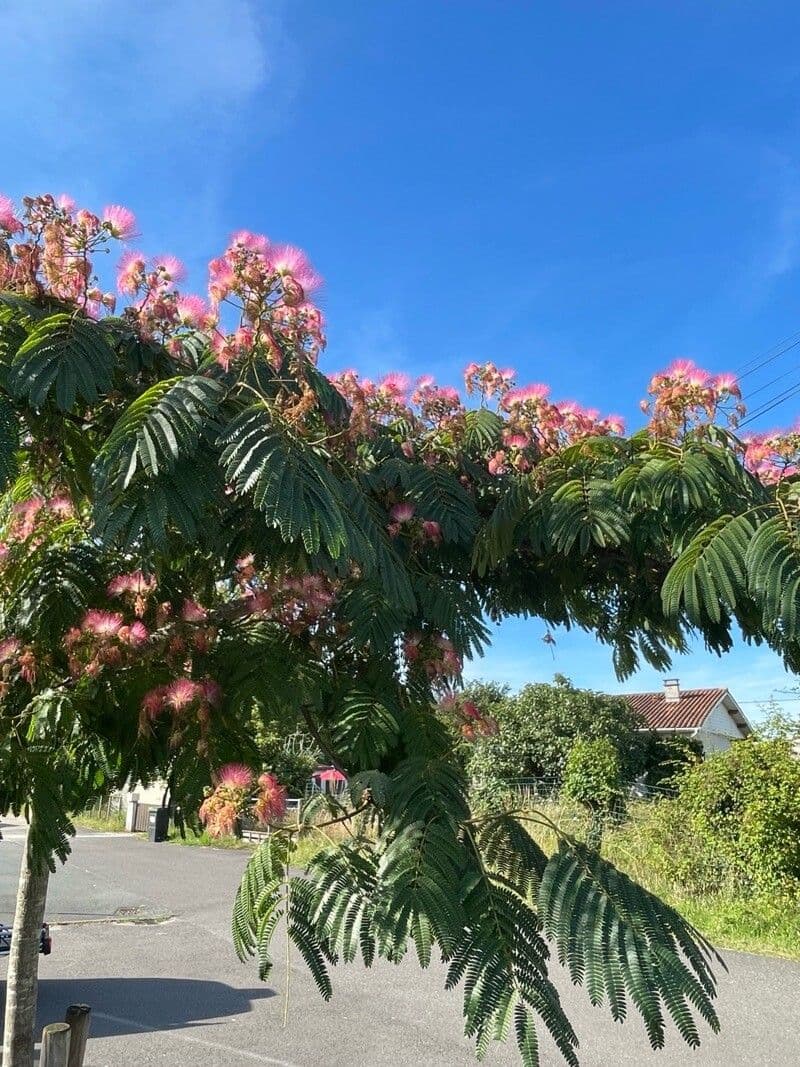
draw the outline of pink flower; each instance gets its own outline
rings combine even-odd
[[[263,773],[258,778],[259,794],[253,807],[255,815],[261,823],[268,823],[282,817],[286,811],[286,804],[287,792],[272,773]]]
[[[236,276],[231,266],[223,256],[209,262],[209,296],[214,306],[224,299],[233,288],[236,282]]]
[[[119,613],[100,610],[90,610],[85,615],[80,626],[84,632],[88,631],[101,636],[113,636],[117,634],[124,623],[123,616]]]
[[[411,520],[415,512],[415,508],[413,504],[405,502],[396,504],[391,510],[390,515],[393,522],[403,524]]]
[[[57,517],[62,518],[71,518],[74,514],[74,510],[72,502],[69,498],[62,496],[58,496],[50,499],[47,503],[48,510]]]
[[[514,434],[512,433],[504,438],[505,444],[510,447],[520,449],[527,447],[530,443],[530,439],[527,435],[518,433]]]
[[[417,390],[423,390],[428,389],[434,386],[435,380],[432,375],[427,374],[419,377],[416,381],[415,386]]]
[[[127,208],[117,205],[110,205],[105,207],[102,217],[102,221],[113,237],[124,240],[129,239],[136,235],[136,220],[134,214]]]
[[[403,650],[407,660],[414,663],[419,657],[421,653],[421,646],[423,639],[423,634],[415,632],[407,635],[403,643]]]
[[[270,246],[270,242],[266,235],[256,234],[246,230],[240,230],[231,235],[229,242],[230,247],[237,247],[257,252],[265,256]]]
[[[0,194],[0,228],[10,234],[18,233],[23,231],[24,227],[15,214],[13,201],[7,196]]]
[[[535,383],[510,390],[507,394],[504,401],[505,406],[511,406],[533,400],[545,400],[549,394],[550,390],[548,386],[544,384]]]
[[[738,397],[741,395],[736,376],[731,373],[724,373],[716,376],[713,383],[718,390],[726,392]]]
[[[211,706],[217,706],[221,702],[223,694],[222,689],[218,683],[210,678],[204,678],[200,683],[200,688],[204,700]]]
[[[379,390],[387,394],[394,399],[402,399],[407,392],[410,385],[410,380],[407,375],[397,372],[391,372],[384,377],[378,386]]]
[[[137,620],[131,624],[128,630],[128,641],[132,646],[136,647],[146,642],[149,637],[149,632],[143,623]]]
[[[5,663],[15,658],[18,654],[21,646],[19,640],[13,637],[9,637],[0,642],[0,663]]]
[[[191,679],[178,678],[167,686],[164,693],[164,703],[168,706],[179,712],[190,706],[202,692],[201,687]]]
[[[67,194],[63,193],[56,196],[55,201],[57,207],[68,214],[72,214],[75,210],[76,206],[75,200]]]
[[[254,780],[254,774],[248,767],[243,764],[231,763],[220,768],[215,776],[215,779],[218,785],[225,786],[232,788],[249,789]]]
[[[209,309],[205,301],[197,295],[183,295],[178,297],[175,303],[176,312],[181,325],[193,327],[199,327],[204,319],[209,313]]]
[[[192,599],[186,599],[183,604],[181,611],[181,618],[186,622],[195,623],[205,621],[208,614],[206,610]]]
[[[306,294],[320,287],[322,279],[313,269],[307,256],[302,250],[290,245],[282,245],[269,248],[269,264],[271,269],[282,275],[290,275],[302,288]]]
[[[155,587],[155,579],[147,576],[140,570],[134,572],[118,575],[109,582],[107,588],[108,595],[113,597],[122,595],[126,593],[143,594],[152,591]]]
[[[165,280],[173,282],[178,282],[184,279],[186,275],[186,269],[183,263],[173,255],[169,254],[165,254],[159,256],[153,257],[152,261],[153,268],[164,276]]]
[[[144,283],[145,267],[145,258],[139,253],[132,251],[127,251],[121,256],[117,270],[117,288],[119,292],[128,295],[134,295]]]
[[[506,472],[506,453],[502,450],[497,450],[489,460],[487,465],[489,473],[493,475],[499,475]]]
[[[146,693],[142,701],[142,709],[151,720],[158,716],[165,706],[165,699],[168,687],[164,685],[159,685]]]
[[[605,425],[611,433],[622,435],[625,431],[625,423],[623,417],[616,415],[608,415],[603,421]]]
[[[422,528],[424,536],[435,543],[440,543],[442,539],[440,524],[438,522],[431,520],[427,520],[422,522]]]

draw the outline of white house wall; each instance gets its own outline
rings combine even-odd
[[[706,754],[727,749],[733,741],[741,739],[742,735],[721,701],[712,711],[696,734],[697,739],[702,743]]]

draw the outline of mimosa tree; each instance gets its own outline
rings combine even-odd
[[[319,280],[302,251],[241,231],[209,269],[208,301],[179,291],[183,268],[175,258],[125,251],[116,280],[125,308],[93,273],[99,252],[134,235],[133,215],[117,206],[95,215],[47,196],[0,204],[0,471],[2,481],[0,810],[25,810],[30,818],[9,970],[4,1056],[6,1067],[32,1063],[37,931],[44,912],[48,867],[69,853],[70,816],[110,786],[165,775],[176,798],[197,804],[207,782],[239,790],[270,819],[280,807],[279,783],[232,777],[230,762],[253,763],[252,707],[290,717],[351,780],[351,803],[331,815],[362,827],[349,843],[322,851],[302,878],[288,872],[295,831],[278,832],[252,859],[235,904],[235,940],[241,955],[258,950],[263,974],[269,971],[269,940],[282,914],[323,995],[330,996],[329,964],[379,956],[398,962],[412,943],[423,967],[436,950],[448,965],[447,987],[463,986],[465,1023],[480,1052],[513,1029],[524,1063],[538,1063],[537,1019],[546,1025],[568,1062],[576,1063],[576,1038],[548,975],[550,945],[591,998],[623,1019],[629,997],[657,1047],[669,1015],[690,1045],[699,1041],[694,1012],[716,1029],[710,947],[676,913],[582,844],[563,835],[555,855],[543,855],[517,813],[476,816],[435,707],[441,701],[475,736],[494,727],[482,711],[455,698],[463,660],[487,640],[486,619],[519,613],[586,628],[611,647],[620,676],[644,660],[663,667],[694,631],[718,652],[730,647],[734,623],[752,640],[766,640],[796,667],[799,566],[793,435],[740,443],[731,426],[741,411],[736,383],[681,364],[652,379],[650,424],[628,439],[619,420],[550,400],[545,386],[516,387],[513,373],[487,363],[466,368],[468,401],[425,377],[411,386],[396,373],[370,383],[352,370],[328,376],[316,364],[324,343],[322,316],[310,299]]]

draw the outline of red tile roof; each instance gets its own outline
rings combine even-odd
[[[680,699],[676,701],[666,701],[664,692],[625,694],[626,698],[635,710],[642,715],[650,729],[691,729],[700,727],[713,709],[728,691],[724,687],[711,689],[689,689],[680,691]]]

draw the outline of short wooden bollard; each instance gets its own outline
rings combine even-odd
[[[68,1067],[69,1061],[70,1037],[70,1026],[66,1023],[52,1023],[44,1027],[42,1033],[40,1067]]]
[[[76,1004],[68,1007],[65,1017],[66,1022],[70,1028],[70,1038],[69,1055],[66,1067],[84,1067],[84,1060],[90,1025],[90,1005]]]

